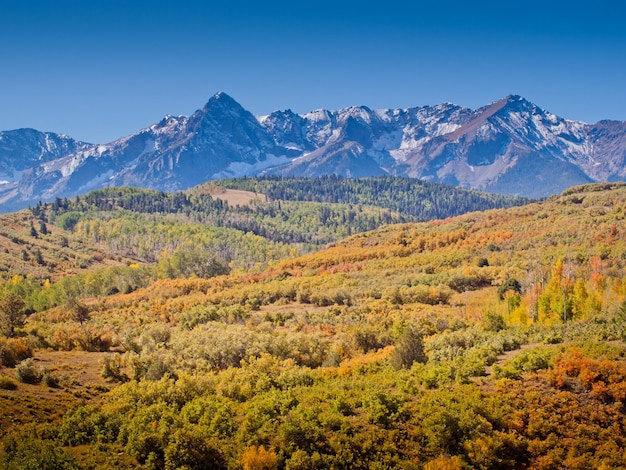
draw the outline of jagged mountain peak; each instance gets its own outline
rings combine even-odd
[[[585,124],[578,121],[569,121],[550,112],[542,108],[534,103],[519,95],[510,95],[486,107],[493,106],[498,106],[497,116],[504,117],[516,115],[519,126],[524,120],[533,121],[542,120],[548,125],[556,125],[561,122],[568,122],[581,125]]]
[[[429,109],[443,111],[449,111],[462,109],[466,109],[454,103],[450,102],[445,102],[440,104],[434,105],[425,106],[424,108]]]
[[[377,114],[368,107],[366,106],[352,106],[338,111],[338,116],[339,120],[343,120],[347,121],[352,120],[365,124],[371,124],[377,118]]]
[[[295,113],[290,109],[284,110],[277,110],[268,115],[261,116],[257,116],[257,120],[262,123],[269,121],[273,122],[280,121],[294,120],[302,119],[302,116]]]
[[[231,109],[242,110],[244,109],[236,100],[226,93],[222,91],[219,91],[209,99],[203,109],[208,110],[217,108],[226,109]]]
[[[289,109],[256,118],[228,94],[221,91],[211,97],[205,105],[190,116],[168,116],[149,127],[105,145],[94,145],[74,141],[65,136],[25,129],[0,133],[0,210],[16,209],[37,201],[72,196],[88,190],[110,185],[129,185],[166,190],[184,189],[209,179],[255,175],[261,172],[285,175],[305,175],[340,174],[346,176],[400,175],[491,191],[532,196],[543,196],[559,192],[569,186],[588,182],[626,179],[626,123],[617,121],[589,125],[564,119],[546,111],[519,95],[513,94],[475,110],[448,103],[399,109],[373,110],[366,106],[353,106],[335,110],[320,109],[299,115]]]
[[[539,110],[544,111],[535,104],[530,101],[519,95],[509,95],[503,99],[504,103],[503,108],[512,111],[521,111],[536,112]]]
[[[525,102],[529,103],[530,102],[520,95],[516,94],[509,94],[504,98],[508,103]]]
[[[157,123],[149,127],[152,129],[159,129],[176,125],[188,119],[188,117],[182,115],[176,116],[170,115],[166,115]]]
[[[218,92],[210,98],[204,107],[196,111],[190,118],[189,122],[191,127],[195,127],[204,123],[210,123],[219,127],[228,126],[235,122],[241,122],[258,123],[256,118],[240,104],[234,99],[224,92]]]

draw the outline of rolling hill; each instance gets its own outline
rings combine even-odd
[[[315,250],[354,233],[375,229],[381,225],[451,216],[464,212],[529,203],[529,199],[495,195],[403,178],[344,179],[330,177],[321,179],[253,178],[226,180],[205,184],[175,194],[136,188],[111,188],[95,191],[74,199],[57,199],[51,203],[38,203],[27,210],[0,216],[3,228],[0,232],[0,272],[28,276],[36,281],[54,280],[104,267],[123,267],[131,264],[152,265],[172,257],[178,259],[182,252],[207,251],[235,270],[263,266],[282,258]],[[187,255],[187,271],[193,271]]]
[[[0,406],[12,410],[12,423],[2,422],[3,459],[8,469],[54,461],[59,467],[192,468],[618,468],[624,466],[626,350],[625,220],[626,184],[607,183],[575,187],[544,201],[506,209],[494,209],[437,220],[386,225],[336,241],[322,250],[274,261],[266,268],[205,277],[187,274],[153,280],[131,290],[83,295],[75,300],[88,311],[79,322],[75,302],[34,310],[14,337],[2,339],[2,350],[34,354],[35,362],[1,370],[0,383],[15,390],[0,390]],[[95,372],[94,357],[99,359],[104,384],[93,379],[73,381],[75,366],[83,356],[87,378]],[[25,280],[16,279],[3,285],[3,301],[20,289]],[[48,407],[33,400],[48,388],[53,399]],[[38,386],[11,379],[31,371]],[[39,288],[39,296],[53,291],[61,281]],[[75,276],[78,289],[89,279]],[[73,354],[55,359],[54,350]]]

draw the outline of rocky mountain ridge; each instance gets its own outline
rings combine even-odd
[[[347,177],[387,175],[406,176],[488,191],[537,197],[557,193],[573,185],[599,181],[626,180],[626,122],[606,121],[590,124],[563,119],[518,96],[512,95],[476,110],[448,103],[404,109],[372,110],[364,106],[345,108],[337,111],[319,110],[300,115],[288,110],[257,118],[224,92],[212,96],[205,106],[190,116],[167,116],[160,122],[108,144],[86,144],[64,136],[27,129],[0,132],[0,210],[11,210],[58,197],[71,197],[100,187],[126,185],[172,191],[182,190],[212,179],[269,174],[289,176],[315,176],[335,174]]]

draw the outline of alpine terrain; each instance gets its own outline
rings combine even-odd
[[[404,109],[372,110],[364,106],[346,108],[337,111],[319,110],[300,115],[288,110],[275,112],[267,116],[254,116],[227,94],[219,92],[191,116],[167,116],[160,122],[108,144],[86,144],[64,136],[27,129],[0,132],[0,209],[5,211],[17,209],[42,201],[78,195],[93,189],[124,185],[170,191],[186,189],[208,180],[262,174],[300,176],[337,175],[347,177],[389,175],[410,177],[500,193],[537,197],[555,194],[573,185],[592,182],[626,180],[626,122],[603,121],[593,124],[567,120],[550,113],[519,96],[509,96],[476,110],[448,103]]]

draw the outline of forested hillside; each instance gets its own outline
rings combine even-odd
[[[162,278],[210,277],[219,274],[265,268],[276,261],[312,251],[350,235],[386,225],[433,217],[436,212],[452,215],[460,210],[453,205],[456,198],[460,208],[475,210],[528,203],[527,199],[493,195],[436,184],[422,183],[401,178],[371,178],[359,180],[346,180],[332,177],[317,179],[242,179],[202,185],[187,192],[171,193],[133,188],[111,188],[94,191],[81,197],[37,204],[26,211],[0,216],[5,226],[0,232],[0,269],[5,280],[20,280],[20,295],[25,300],[27,312],[60,305],[67,297],[98,296],[118,292],[129,292]],[[227,197],[230,190],[247,189],[249,197],[240,200]],[[271,191],[271,198],[262,193],[260,189]]]
[[[112,267],[44,284],[17,275],[3,284],[0,304],[2,319],[0,390],[2,457],[6,468],[160,468],[298,469],[349,468],[459,469],[464,468],[622,468],[626,466],[626,282],[626,187],[624,183],[581,186],[539,203],[417,223],[391,224],[339,240],[320,250],[299,256],[282,255],[258,261],[257,267],[227,265],[202,245],[211,239],[205,213],[165,209],[171,198],[201,199],[209,189],[203,187],[182,196],[120,190],[32,209],[34,218],[43,216],[78,239],[99,236],[98,243],[134,256],[157,241],[173,254],[155,259],[158,274],[130,287],[108,285]],[[164,200],[160,213],[129,211],[143,197]],[[177,232],[196,246],[196,252],[170,247]],[[236,188],[268,195],[268,204],[275,204],[267,187],[245,187],[243,179]],[[222,246],[255,253],[235,237]],[[198,223],[196,228],[181,228],[182,217]],[[184,272],[188,266],[206,266],[206,272]],[[146,268],[131,263],[123,268],[133,273]],[[120,234],[141,230],[137,241]],[[30,299],[53,298],[57,301],[37,304]],[[211,196],[206,204],[224,204]]]
[[[527,199],[501,196],[398,178],[376,178],[349,180],[334,178],[308,179],[252,179],[246,178],[202,185],[187,192],[170,193],[132,188],[112,188],[95,191],[81,197],[32,206],[29,210],[0,216],[4,229],[0,230],[0,270],[10,275],[32,275],[36,280],[54,279],[101,266],[105,259],[105,265],[154,264],[183,252],[207,251],[233,269],[258,268],[278,259],[316,250],[322,246],[354,234],[390,224],[452,216],[463,212],[528,203]],[[230,198],[235,189],[248,190],[243,199]]]
[[[354,178],[347,179],[332,175],[315,178],[295,178],[265,177],[216,180],[206,185],[251,191],[264,194],[269,201],[305,201],[362,205],[369,205],[388,209],[412,218],[417,221],[422,221],[449,217],[469,212],[522,205],[533,201],[529,198],[510,196],[460,188],[411,178],[384,177]]]

